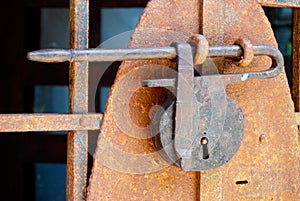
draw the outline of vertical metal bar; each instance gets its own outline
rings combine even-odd
[[[298,7],[296,10],[296,7],[293,11],[293,59],[292,69],[293,67],[293,82],[292,93],[293,99],[295,106],[295,110],[299,112],[300,110],[300,10]]]
[[[202,16],[202,25],[203,25],[202,29],[203,34],[209,42],[210,45],[224,45],[225,20],[225,6],[226,8],[225,0],[212,0],[208,1],[202,0],[202,11],[203,9]],[[222,187],[223,189],[222,171],[218,169],[213,171],[201,172],[200,175],[200,184],[199,201],[205,200],[209,200],[220,201],[222,200]],[[224,71],[223,65],[224,67],[224,58],[215,58],[214,61],[215,65],[218,67],[219,73]]]
[[[88,138],[88,131],[70,131],[68,134],[68,139],[67,180],[66,195],[68,201],[76,201],[85,199],[86,191],[87,170]],[[81,114],[88,113],[88,62],[71,62],[69,68],[69,113]],[[89,0],[70,0],[70,48],[83,49],[88,48],[89,16]]]

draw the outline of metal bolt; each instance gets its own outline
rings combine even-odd
[[[263,134],[261,134],[259,138],[260,143],[264,144],[265,143],[267,142],[267,135]]]

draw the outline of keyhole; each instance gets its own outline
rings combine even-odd
[[[203,159],[205,159],[205,160],[209,158],[208,147],[207,148],[208,144],[208,138],[204,137],[201,139],[201,143],[203,150]]]

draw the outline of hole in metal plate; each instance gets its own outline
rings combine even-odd
[[[248,184],[248,181],[246,180],[242,180],[240,181],[236,181],[236,184],[239,185],[243,185]]]

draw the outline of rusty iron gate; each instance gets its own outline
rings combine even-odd
[[[74,51],[47,50],[29,54],[29,58],[45,62],[55,62],[70,61],[69,72],[69,114],[20,114],[8,115],[2,114],[0,118],[0,132],[51,131],[68,131],[67,192],[67,200],[206,200],[299,200],[299,152],[297,130],[295,120],[299,123],[300,115],[294,113],[289,96],[289,90],[283,73],[269,81],[251,81],[239,84],[229,85],[227,92],[231,98],[237,101],[249,116],[246,116],[245,138],[237,155],[233,161],[220,169],[203,172],[191,172],[187,173],[174,166],[168,167],[158,173],[135,175],[120,173],[103,166],[99,160],[102,156],[102,147],[108,146],[99,138],[92,175],[90,179],[87,196],[87,163],[88,145],[87,140],[88,130],[98,130],[101,123],[101,134],[125,150],[134,153],[153,152],[152,142],[141,140],[137,142],[126,136],[116,126],[112,119],[112,113],[123,113],[122,109],[112,105],[123,106],[113,101],[120,95],[127,95],[121,91],[132,88],[120,79],[141,63],[173,65],[177,65],[166,60],[154,61],[125,61],[120,68],[104,114],[88,114],[88,61],[99,60],[99,56],[105,54],[103,61],[117,52],[88,52],[89,14],[89,0],[70,0],[71,30],[70,47]],[[277,45],[265,17],[260,21],[255,21],[254,18],[261,19],[264,15],[260,6],[256,0],[239,1],[231,0],[183,0],[179,1],[159,0],[152,0],[148,4],[132,37],[130,47],[161,47],[157,38],[166,37],[163,46],[179,38],[168,38],[164,33],[150,32],[144,32],[148,28],[163,28],[182,32],[188,36],[199,33],[203,34],[211,45],[218,46],[231,45],[237,38],[244,37],[249,38],[254,44]],[[296,111],[300,111],[300,84],[299,80],[300,58],[300,1],[259,0],[260,5],[279,7],[294,7],[293,62],[293,88],[292,93],[295,105]],[[174,58],[176,53],[174,48],[170,47],[156,52],[152,49],[139,57],[135,52],[133,55],[127,54],[129,60],[136,58],[143,59]],[[160,93],[166,93],[161,89],[148,89],[139,91],[134,97],[133,111],[137,111],[143,101],[155,102],[154,98]],[[215,60],[222,68],[223,73],[240,73],[246,70],[233,68],[223,58]],[[261,70],[270,63],[264,58],[254,60],[253,68],[245,68],[249,71]],[[254,161],[248,161],[251,154],[263,156]],[[243,55],[242,49],[238,48],[235,53],[235,57]],[[142,115],[137,112],[132,115],[133,119],[138,120]],[[234,18],[239,18],[238,23],[243,22],[240,26],[233,23]],[[139,123],[146,125],[149,119],[143,119]],[[249,151],[248,145],[253,145],[253,153]],[[225,14],[232,18],[225,22]],[[252,186],[248,188],[244,188],[249,182]],[[276,101],[273,105],[268,103],[272,100]],[[269,104],[271,108],[261,108]],[[246,18],[250,13],[253,19]],[[274,90],[277,96],[269,92]],[[252,104],[250,99],[257,100]],[[256,111],[264,111],[259,115]],[[118,59],[113,56],[112,61]],[[237,183],[230,183],[233,179]],[[132,75],[131,79],[138,78]],[[99,54],[94,57],[89,55]],[[260,166],[263,162],[267,165]],[[272,159],[271,154],[276,155]],[[282,131],[288,133],[277,133]],[[242,184],[237,188],[233,187]]]

